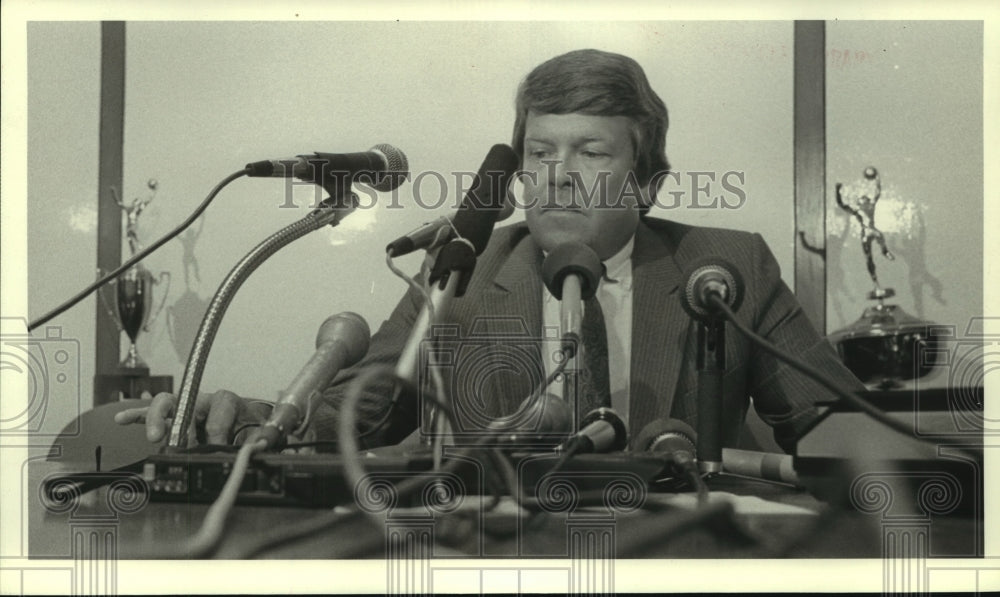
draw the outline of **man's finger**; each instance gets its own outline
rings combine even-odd
[[[149,407],[141,407],[122,410],[114,415],[114,421],[118,424],[123,425],[135,423],[144,423],[146,420],[146,413]]]
[[[229,435],[237,418],[241,400],[236,394],[225,390],[219,390],[212,398],[205,425],[208,443],[225,445],[229,443]]]
[[[146,415],[146,430],[147,440],[154,443],[160,441],[166,435],[167,419],[172,416],[176,402],[174,395],[167,393],[160,393],[155,396],[147,410]]]

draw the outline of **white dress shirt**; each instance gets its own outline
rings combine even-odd
[[[597,294],[604,316],[608,342],[608,364],[612,408],[628,423],[632,317],[632,265],[631,256],[634,244],[634,236],[619,252],[604,262],[606,274],[599,284]],[[543,285],[543,329],[558,330],[558,334],[542,333],[545,338],[561,337],[559,301]],[[557,366],[553,351],[543,350],[546,376],[550,375]],[[561,375],[549,388],[550,392],[562,397],[563,379]]]

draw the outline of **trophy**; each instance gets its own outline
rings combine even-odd
[[[162,272],[158,281],[142,263],[137,263],[115,279],[112,283],[116,286],[115,299],[115,309],[112,309],[103,291],[100,293],[101,299],[110,316],[120,331],[124,331],[129,339],[130,345],[126,356],[119,366],[127,376],[146,376],[149,372],[148,367],[138,353],[136,346],[137,338],[142,331],[148,331],[148,327],[156,318],[163,307],[169,290],[170,272]],[[126,215],[126,234],[132,256],[142,249],[137,232],[138,217],[154,197],[158,184],[155,179],[151,179],[146,183],[151,192],[147,198],[137,198],[129,205],[125,205],[112,187],[113,199]],[[153,314],[153,286],[164,283],[163,299],[158,309]],[[99,269],[98,275],[104,275]]]
[[[897,305],[886,304],[885,300],[895,296],[895,289],[882,287],[879,282],[872,250],[874,243],[887,260],[894,261],[895,257],[888,247],[884,235],[875,225],[875,209],[882,192],[880,176],[874,166],[864,169],[864,179],[855,193],[847,195],[841,182],[836,184],[836,204],[859,223],[862,248],[874,287],[866,296],[876,304],[866,308],[860,319],[848,326],[831,334],[829,338],[846,366],[867,386],[881,390],[902,388],[902,381],[921,377],[929,373],[936,363],[927,357],[933,354],[932,323],[911,316]]]

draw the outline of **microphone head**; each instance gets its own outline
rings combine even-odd
[[[586,429],[588,425],[599,421],[603,421],[609,424],[614,431],[614,438],[607,450],[614,451],[619,451],[624,450],[627,445],[628,436],[627,427],[624,421],[621,417],[614,409],[607,407],[600,407],[589,412],[582,420],[579,427],[582,430]]]
[[[683,308],[694,319],[701,321],[713,320],[718,315],[709,300],[709,295],[718,294],[734,313],[739,307],[743,298],[743,281],[738,270],[727,261],[717,257],[708,256],[691,263],[684,278],[686,282],[683,291],[680,296]]]
[[[399,187],[404,180],[408,180],[410,176],[407,158],[402,151],[389,144],[379,144],[372,147],[370,151],[379,153],[385,159],[385,169],[376,174],[374,184],[370,186],[379,193],[393,190]]]
[[[659,418],[646,425],[634,439],[632,445],[633,451],[650,452],[664,451],[671,452],[682,450],[690,451],[693,456],[696,452],[696,433],[692,427],[686,423],[677,419],[669,418]]]
[[[566,243],[556,248],[546,256],[542,266],[542,273],[544,282],[550,293],[558,300],[562,300],[563,282],[568,275],[573,274],[578,275],[581,280],[581,296],[584,301],[593,297],[597,290],[599,282],[603,273],[603,266],[595,251],[583,243]]]
[[[518,159],[512,148],[503,144],[495,144],[490,150],[481,165],[469,189],[452,222],[456,233],[470,242],[474,248],[476,255],[482,254],[488,243],[495,225],[508,204],[513,205],[508,197],[510,180],[519,165]]]
[[[538,397],[530,408],[524,408],[532,401],[531,397],[526,399],[515,415],[505,417],[494,422],[495,427],[528,434],[565,434],[572,431],[572,411],[568,404],[560,397],[550,392]]]
[[[345,367],[351,366],[360,361],[368,351],[370,339],[370,329],[364,318],[353,312],[343,312],[327,318],[319,328],[316,339],[316,348],[328,342],[339,342],[347,348]]]

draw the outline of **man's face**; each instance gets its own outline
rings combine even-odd
[[[523,167],[527,174],[522,177],[525,187],[526,221],[532,235],[543,250],[550,251],[567,242],[581,242],[591,247],[602,261],[616,254],[634,234],[639,216],[634,178],[626,189],[635,160],[629,118],[622,116],[595,116],[576,113],[559,115],[530,112],[526,120]]]

